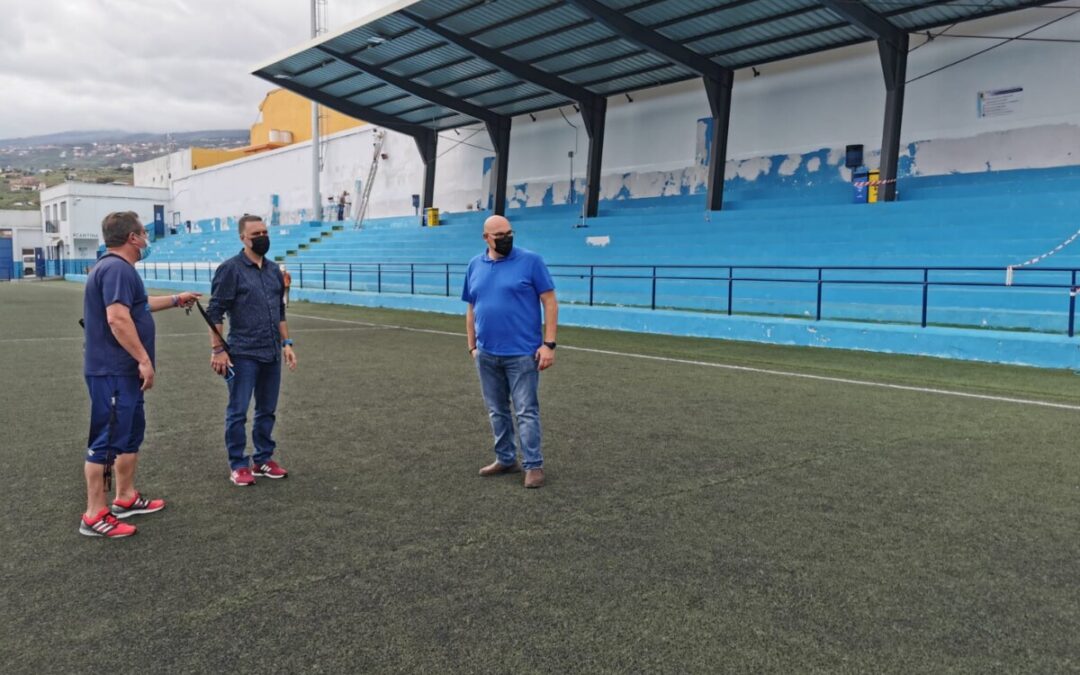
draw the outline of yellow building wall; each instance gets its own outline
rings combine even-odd
[[[307,141],[311,139],[311,101],[281,88],[268,93],[260,105],[261,119],[251,127],[250,145],[256,147],[270,143],[270,130],[292,132],[293,142]],[[321,110],[321,133],[325,135],[340,132],[366,123],[324,107]]]
[[[271,145],[270,131],[286,131],[292,134],[292,143],[311,140],[311,104],[309,100],[283,89],[277,89],[268,93],[260,105],[260,121],[251,127],[249,143],[247,147],[224,150],[220,149],[191,147],[191,169],[197,170],[231,161],[259,152],[287,145],[279,142]],[[367,123],[322,106],[320,124],[322,136],[344,131]]]
[[[191,161],[193,170],[203,169],[212,166],[237,159],[239,156],[235,150],[226,150],[209,148],[191,147]]]

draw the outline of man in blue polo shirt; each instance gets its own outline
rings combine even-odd
[[[555,358],[558,307],[552,279],[542,258],[537,254],[514,246],[510,223],[504,216],[492,216],[485,221],[483,237],[488,249],[470,261],[465,277],[462,298],[468,305],[466,316],[468,351],[475,360],[494,436],[495,461],[479,470],[482,477],[525,471],[524,487],[537,488],[544,486],[544,477],[538,393],[539,372],[553,365]],[[517,418],[522,463],[518,464],[510,403]],[[541,333],[541,304],[543,308],[543,329]]]
[[[211,331],[211,366],[219,375],[228,376],[229,401],[226,412],[225,437],[232,483],[240,487],[254,485],[256,476],[272,479],[285,479],[289,473],[273,459],[276,444],[272,437],[279,393],[282,360],[294,371],[297,363],[286,321],[283,277],[276,264],[265,257],[270,247],[268,228],[260,216],[246,215],[239,219],[238,231],[244,247],[239,254],[223,262],[215,272],[212,282],[212,295],[207,311],[218,332]],[[245,455],[247,410],[253,397],[255,402],[252,436],[254,454],[251,459]],[[220,338],[226,313],[229,318],[228,352]]]
[[[119,538],[135,534],[137,528],[117,520],[164,509],[165,500],[142,497],[134,486],[138,452],[145,432],[144,393],[153,386],[155,377],[154,343],[156,327],[150,313],[172,307],[190,307],[201,294],[186,292],[174,295],[149,297],[133,264],[149,256],[150,246],[148,235],[135,212],[113,212],[103,219],[102,229],[106,250],[90,271],[85,287],[83,320],[85,328],[84,373],[91,400],[91,420],[84,474],[87,485],[87,510],[82,516],[79,533],[94,537]],[[116,498],[109,508],[106,481],[115,462]]]

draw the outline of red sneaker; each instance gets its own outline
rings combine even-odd
[[[231,472],[230,479],[233,484],[237,486],[249,486],[255,484],[255,478],[250,467],[242,467]]]
[[[165,508],[165,501],[162,499],[147,499],[136,493],[132,499],[126,502],[118,500],[114,500],[111,509],[112,514],[121,520],[135,515],[153,513],[161,510]]]
[[[288,472],[275,461],[271,460],[270,461],[256,465],[254,471],[254,475],[274,479],[280,479],[287,478]]]
[[[89,520],[84,514],[81,518],[79,533],[86,536],[112,538],[122,538],[136,534],[137,530],[135,526],[122,523],[106,507],[93,518]]]

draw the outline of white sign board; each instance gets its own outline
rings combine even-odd
[[[978,118],[998,117],[1011,115],[1021,110],[1023,98],[1023,87],[1011,87],[1003,89],[979,91],[977,97],[977,114]]]

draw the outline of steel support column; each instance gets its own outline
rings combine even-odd
[[[492,202],[493,214],[500,215],[505,215],[506,207],[507,169],[510,141],[511,118],[500,116],[485,125],[495,151],[495,156],[491,171],[489,194],[493,197]]]
[[[886,96],[880,164],[880,179],[883,183],[878,190],[882,201],[895,201],[899,159],[900,139],[902,124],[909,36],[904,32],[901,37],[892,42],[878,39],[878,45],[886,87]]]
[[[709,77],[703,78],[712,116],[712,136],[710,146],[707,186],[707,209],[711,211],[722,210],[728,136],[732,96],[733,77],[730,71],[725,71],[719,80]]]
[[[586,189],[586,217],[590,218],[598,216],[598,209],[603,149],[606,121],[607,98],[597,97],[590,103],[581,102],[581,113],[589,140],[587,166]]]
[[[421,204],[423,209],[431,208],[433,204],[433,199],[437,157],[437,147],[438,133],[433,130],[426,129],[413,137],[421,156],[425,169]]]

